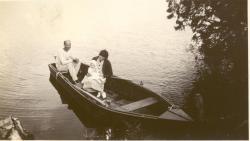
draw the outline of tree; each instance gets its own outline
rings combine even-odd
[[[247,31],[248,30],[247,23],[247,0],[167,0],[168,4],[167,12],[170,14],[166,17],[169,19],[176,18],[176,23],[175,30],[184,30],[187,26],[191,28],[193,32],[192,42],[191,46],[197,62],[199,76],[197,79],[194,90],[202,94],[204,98],[206,116],[211,119],[218,119],[222,117],[237,120],[244,119],[248,119],[247,115],[248,111],[248,65]]]

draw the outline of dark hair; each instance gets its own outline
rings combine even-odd
[[[101,56],[102,56],[107,59],[108,57],[108,51],[104,49],[105,50],[101,50],[99,54]]]

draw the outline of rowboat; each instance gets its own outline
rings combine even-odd
[[[155,125],[161,125],[175,127],[186,127],[193,123],[193,119],[183,110],[175,106],[169,102],[169,100],[162,96],[157,94],[141,85],[133,83],[132,81],[115,76],[108,79],[105,84],[105,91],[107,95],[107,98],[103,100],[104,99],[97,98],[97,92],[92,90],[87,90],[73,84],[70,76],[68,72],[59,72],[56,68],[55,63],[49,64],[50,76],[53,79],[66,91],[75,102],[78,105],[79,109],[83,109],[95,114],[95,118],[98,118],[104,122],[108,122],[115,119],[136,120],[142,121],[140,122]],[[82,76],[87,75],[88,65],[82,63],[81,68],[79,72]]]

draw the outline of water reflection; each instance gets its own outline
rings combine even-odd
[[[108,123],[104,121],[100,120],[100,118],[96,119],[91,110],[79,109],[78,105],[76,103],[72,98],[56,81],[51,75],[49,79],[49,80],[54,87],[57,91],[60,96],[62,104],[66,104],[68,105],[68,109],[73,111],[78,118],[85,127],[84,131],[82,131],[85,139],[129,139],[127,138],[134,139],[142,139],[142,136],[139,135],[142,134],[143,130],[141,127],[141,123],[138,121],[122,121],[117,119],[113,119],[111,123]]]
[[[49,79],[51,83],[55,88],[60,96],[62,103],[62,104],[66,104],[68,105],[68,109],[73,111],[78,118],[85,127],[84,132],[83,130],[83,135],[85,139],[105,139],[106,137],[105,132],[106,134],[107,127],[97,120],[96,121],[92,113],[88,111],[83,109],[79,109],[75,102],[74,101],[67,92],[65,92],[63,88],[59,85],[57,83],[54,78],[50,76],[50,79]]]
[[[193,56],[186,52],[185,48],[189,43],[191,35],[191,31],[176,32],[173,28],[175,21],[166,19],[166,11],[167,3],[162,0],[107,0],[103,1],[95,0],[77,0],[73,1],[61,0],[44,0],[40,1],[0,1],[0,15],[1,19],[0,26],[0,43],[1,41],[0,54],[1,59],[0,66],[0,117],[5,117],[13,113],[23,121],[26,128],[33,133],[36,139],[85,139],[85,134],[91,138],[98,136],[103,139],[106,139],[106,132],[111,133],[111,138],[130,139],[129,135],[133,133],[138,135],[136,137],[132,135],[131,139],[167,139],[166,131],[154,131],[150,128],[146,130],[143,125],[137,126],[137,122],[131,125],[124,122],[113,123],[102,127],[91,120],[91,113],[86,116],[78,118],[76,116],[71,104],[61,104],[58,93],[48,81],[49,75],[47,64],[52,62],[55,51],[62,47],[62,41],[66,39],[72,40],[72,52],[83,61],[87,61],[97,54],[101,49],[106,48],[110,53],[110,60],[112,63],[115,75],[131,80],[136,83],[143,81],[145,87],[165,96],[171,100],[176,105],[183,106],[185,102],[183,93],[186,93],[186,89],[192,87],[193,76],[195,76],[194,61]],[[91,121],[81,123],[78,119],[82,120],[87,118]],[[72,109],[68,110],[67,105]],[[133,131],[138,128],[138,132]]]
[[[69,93],[66,92],[65,89],[58,84],[53,76],[50,76],[49,80],[54,87],[57,91],[60,96],[62,104],[67,104],[69,110],[72,110],[84,126],[85,127],[83,131],[82,130],[84,138],[85,139],[140,139],[184,139],[188,138],[190,134],[185,130],[178,130],[172,129],[168,127],[157,126],[153,126],[150,124],[142,124],[140,121],[136,120],[128,120],[114,119],[113,118],[111,122],[104,122],[106,121],[99,119],[101,118],[96,119],[96,118],[93,111],[92,113],[91,110],[79,109],[79,107]]]

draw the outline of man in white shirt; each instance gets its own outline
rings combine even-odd
[[[69,71],[70,74],[74,82],[75,83],[79,83],[79,81],[77,77],[78,72],[80,68],[80,64],[79,59],[72,56],[70,51],[71,47],[71,41],[69,40],[65,40],[64,43],[64,48],[59,50],[57,53],[56,58],[56,66],[59,71]]]

